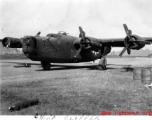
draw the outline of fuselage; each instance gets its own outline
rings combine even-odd
[[[48,35],[44,37],[36,36],[25,36],[23,39],[22,46],[24,54],[30,59],[34,61],[45,61],[57,63],[77,62],[84,62],[93,61],[101,58],[101,56],[100,52],[96,52],[93,50],[84,50],[76,57],[73,56],[77,53],[77,49],[74,44],[74,42],[78,42],[82,39],[80,38],[67,35],[59,34],[48,34]]]

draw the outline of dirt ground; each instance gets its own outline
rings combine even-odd
[[[132,65],[132,67],[139,67],[148,66],[152,67],[152,58],[108,58],[108,64],[116,64],[107,66],[107,70],[103,71],[97,70],[95,66],[90,65],[98,62],[87,64],[77,64],[81,67],[75,67],[75,63],[73,67],[68,68],[66,67],[52,67],[52,69],[48,71],[43,71],[41,67],[37,65],[30,67],[12,67],[16,65],[12,63],[4,63],[6,62],[10,62],[11,60],[1,60],[0,79],[1,84],[0,91],[1,95],[0,99],[1,103],[0,110],[0,114],[5,115],[34,115],[37,111],[39,114],[48,115],[54,114],[59,115],[100,115],[104,111],[110,112],[114,115],[121,111],[128,111],[132,112],[134,111],[140,114],[144,112],[152,112],[152,89],[148,89],[142,84],[140,80],[133,80],[133,71],[127,71],[123,68],[127,65]],[[20,110],[20,111],[11,112],[7,109],[16,103],[21,101],[33,99],[34,98],[39,98],[40,103],[37,105]],[[30,62],[32,61],[26,60],[13,60],[15,62]]]

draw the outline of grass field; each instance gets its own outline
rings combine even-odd
[[[108,60],[110,64],[117,64],[117,65],[111,65],[106,68],[108,69],[104,71],[100,71],[91,67],[81,68],[76,68],[74,67],[69,69],[67,68],[54,67],[49,71],[43,71],[40,66],[33,66],[29,68],[23,68],[25,67],[17,68],[13,68],[14,64],[10,63],[5,63],[1,59],[1,72],[0,70],[1,78],[1,87],[0,91],[1,95],[0,100],[1,101],[0,112],[3,115],[34,115],[36,111],[40,114],[47,115],[55,114],[58,115],[100,115],[104,111],[109,111],[113,113],[121,111],[137,111],[140,115],[143,112],[152,112],[152,89],[148,89],[138,80],[133,80],[133,72],[126,72],[123,66],[117,66],[119,64],[124,65],[132,65],[133,67],[140,66],[152,66],[152,58],[125,58],[121,59],[115,58],[109,58]],[[35,106],[26,108],[19,111],[9,112],[8,108],[15,103],[29,99],[33,98],[38,98],[41,103]],[[20,60],[13,60],[16,61],[22,61]]]

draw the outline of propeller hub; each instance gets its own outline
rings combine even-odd
[[[119,55],[121,57],[127,49],[127,53],[130,54],[131,53],[131,49],[130,48],[132,44],[132,42],[135,40],[132,40],[132,31],[128,29],[127,25],[125,24],[123,24],[123,26],[127,36],[124,40],[124,43],[125,47],[124,48]]]

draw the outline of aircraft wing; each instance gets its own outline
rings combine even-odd
[[[124,38],[112,38],[108,39],[104,38],[106,39],[99,39],[100,42],[105,46],[119,47],[125,47],[124,40]]]
[[[144,37],[142,38],[146,41],[151,42],[152,45],[152,37]]]
[[[99,43],[100,41],[103,45],[107,46],[118,47],[125,47],[124,38],[109,38],[111,39],[106,38],[104,39],[99,39]],[[148,44],[152,44],[152,37],[141,37],[136,39],[139,39],[139,43],[141,44],[145,44],[143,45]],[[138,42],[137,40],[136,44]]]
[[[146,45],[148,44],[152,44],[152,38],[145,37],[141,37],[137,35],[132,34],[132,31],[129,29],[128,28],[126,24],[123,24],[124,29],[126,34],[126,37],[122,38],[118,38],[102,39],[98,39],[90,37],[87,37],[85,34],[85,33],[81,27],[81,25],[79,28],[80,34],[79,36],[81,39],[79,43],[79,46],[80,46],[78,50],[75,55],[75,57],[78,56],[83,49],[87,49],[90,50],[88,49],[96,50],[101,49],[107,46],[110,48],[111,47],[124,47],[119,56],[122,56],[127,49],[127,53],[129,54],[131,53],[131,49],[133,49],[138,50],[142,48]],[[76,42],[74,43],[75,47],[78,43]]]
[[[135,35],[131,35],[131,34],[129,35],[128,36],[124,38],[112,39],[100,39],[98,40],[102,42],[100,43],[104,46],[117,47],[124,47],[122,51],[120,52],[119,56],[121,57],[124,53],[126,50],[128,54],[131,54],[131,49],[136,50],[138,50],[142,48],[146,45],[148,45],[152,44],[152,38],[150,37],[142,37]],[[127,33],[130,31],[125,32]]]

